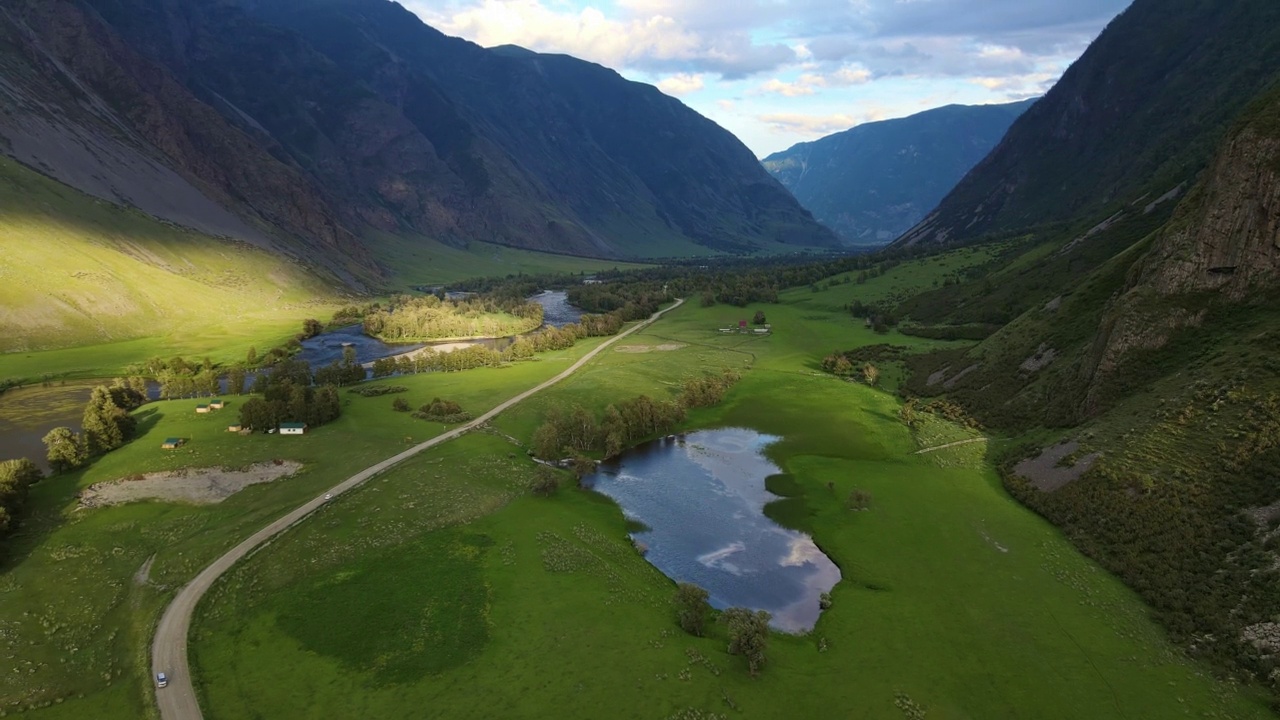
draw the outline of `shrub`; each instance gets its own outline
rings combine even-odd
[[[535,496],[542,497],[549,497],[555,494],[559,488],[559,480],[554,471],[545,466],[539,466],[533,479],[530,484],[530,490]]]
[[[711,607],[708,601],[709,595],[708,591],[696,585],[688,583],[679,583],[673,598],[680,627],[686,632],[695,636],[702,636],[705,628],[706,620],[711,611]]]

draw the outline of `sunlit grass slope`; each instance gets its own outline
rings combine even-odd
[[[341,300],[334,286],[285,259],[243,243],[217,239],[160,223],[139,213],[90,198],[42,176],[10,160],[0,159],[0,326],[0,351],[7,353],[90,345],[164,336],[180,347],[190,337],[204,338],[207,346],[242,342],[248,337],[277,335],[307,314],[322,314]]]

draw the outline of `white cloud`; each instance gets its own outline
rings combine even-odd
[[[705,86],[703,75],[697,74],[680,73],[664,78],[656,83],[657,87],[666,94],[678,97],[702,90]]]
[[[461,36],[485,46],[513,44],[540,51],[563,52],[619,69],[628,67],[655,71],[713,72],[729,78],[743,77],[793,61],[795,52],[782,43],[757,44],[746,32],[701,33],[656,8],[646,14],[611,17],[592,5],[573,10],[541,0],[483,0],[442,10],[421,0],[406,5],[433,26],[449,34]]]
[[[807,137],[817,137],[848,129],[859,122],[852,116],[845,114],[833,114],[821,116],[816,116],[797,113],[770,113],[757,116],[760,121],[775,131],[787,134],[792,134]]]
[[[787,97],[795,97],[813,95],[823,88],[838,88],[864,84],[872,80],[872,73],[865,68],[857,66],[842,66],[825,73],[815,72],[802,73],[793,81],[789,82],[774,78],[764,83],[759,87],[758,92],[778,94]]]

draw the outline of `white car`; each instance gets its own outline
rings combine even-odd
[[[162,672],[158,672],[156,676],[156,680],[157,688],[163,688],[167,686],[168,681],[166,673]]]
[[[326,493],[324,497],[325,500],[329,500],[332,498],[332,494],[330,493]]]

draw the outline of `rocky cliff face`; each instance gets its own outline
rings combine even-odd
[[[1202,183],[1182,203],[1170,223],[1159,234],[1149,252],[1131,269],[1127,285],[1111,303],[1085,369],[1091,373],[1088,407],[1097,407],[1103,381],[1137,351],[1162,349],[1176,332],[1200,325],[1212,308],[1227,305],[1253,305],[1269,302],[1280,283],[1280,91],[1256,103],[1247,118],[1223,146]]]

